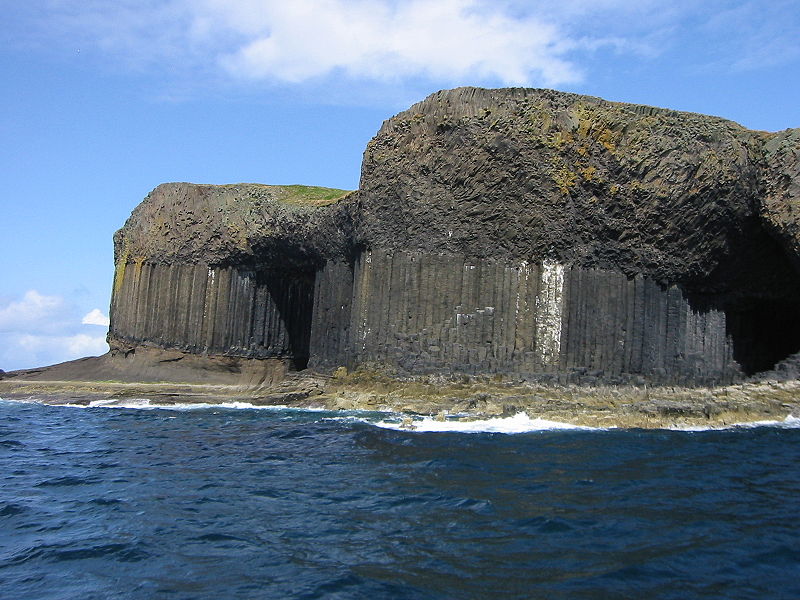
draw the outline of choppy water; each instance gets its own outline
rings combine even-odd
[[[0,599],[176,598],[349,598],[800,598],[800,431],[796,424],[702,432],[554,429],[555,425],[519,418],[472,426],[473,433],[396,430],[399,419],[381,415],[211,407],[189,410],[152,410],[58,407],[0,401]],[[428,421],[422,429],[453,427]],[[484,430],[528,431],[510,435]]]

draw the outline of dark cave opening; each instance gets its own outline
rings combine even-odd
[[[747,376],[770,370],[779,362],[800,351],[800,274],[782,246],[764,227],[760,219],[754,217],[744,222],[730,246],[734,250],[728,258],[722,261],[710,279],[712,284],[727,289],[720,304],[726,315],[726,333],[732,341],[734,358]]]
[[[288,351],[294,370],[306,370],[310,357],[310,343],[314,295],[315,271],[286,271],[269,269],[258,271],[257,278],[258,285],[264,285],[276,307],[287,336]]]
[[[725,315],[725,332],[732,345],[733,358],[746,376],[773,369],[777,363],[800,351],[800,274],[782,246],[764,227],[759,218],[755,215],[742,223],[729,239],[729,255],[719,262],[713,273],[702,281],[695,282],[688,291],[692,305],[699,310],[722,310]]]
[[[758,299],[726,309],[726,319],[727,333],[733,341],[733,357],[747,376],[760,372],[770,370],[779,362],[800,350],[800,307],[797,302],[783,299]]]

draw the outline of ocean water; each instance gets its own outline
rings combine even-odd
[[[242,405],[161,409],[139,400],[122,407],[67,407],[0,401],[0,599],[119,599],[332,598],[350,599],[501,598],[800,598],[800,430],[798,421],[707,431],[579,430],[523,416],[472,423],[420,421],[414,431],[402,430],[400,415],[248,408]]]

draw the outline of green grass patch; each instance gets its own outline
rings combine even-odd
[[[279,186],[281,191],[278,196],[279,201],[291,204],[311,206],[324,206],[332,204],[339,200],[351,192],[346,190],[331,188],[300,185],[289,185],[285,186]]]

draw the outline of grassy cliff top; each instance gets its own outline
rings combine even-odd
[[[285,186],[271,186],[277,193],[277,200],[289,204],[311,206],[326,206],[334,203],[352,191],[332,188],[301,185],[287,185]]]

